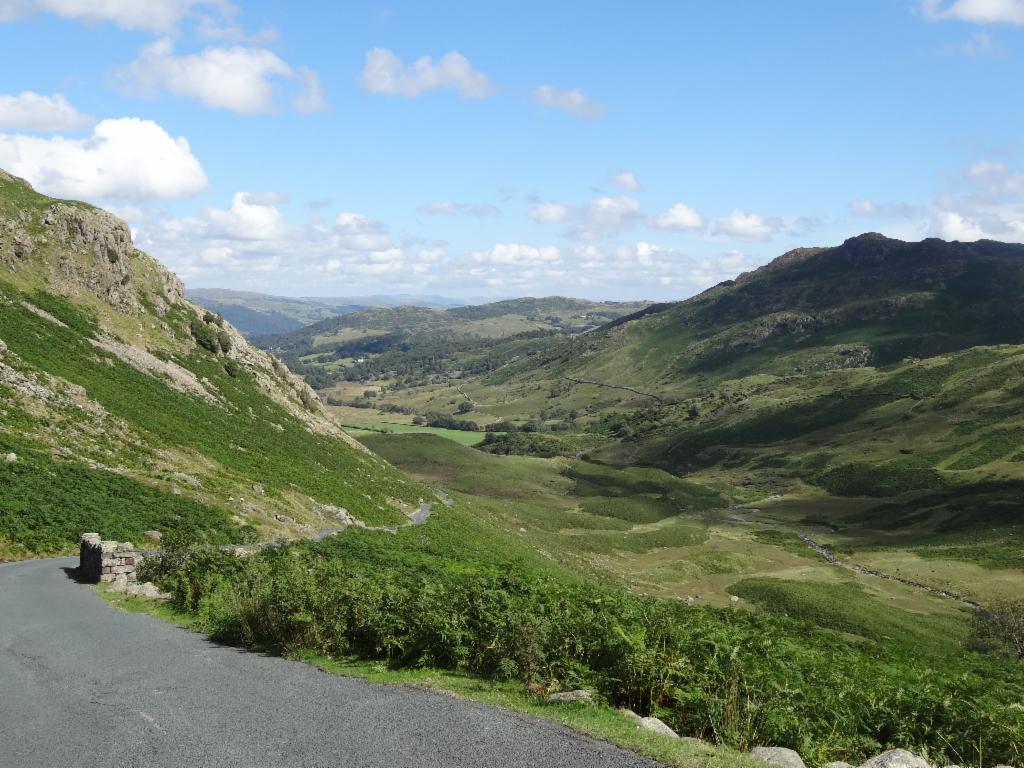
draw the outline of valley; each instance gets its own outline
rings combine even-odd
[[[244,337],[218,311],[188,302],[177,279],[133,245],[126,225],[102,210],[39,195],[19,178],[1,175],[0,306],[0,559],[15,560],[70,552],[85,529],[156,548],[141,571],[170,595],[172,609],[218,641],[339,666],[375,662],[379,673],[421,670],[515,688],[517,707],[543,707],[550,694],[587,688],[601,705],[659,717],[677,733],[715,745],[674,750],[621,736],[623,743],[676,765],[694,765],[766,744],[789,745],[818,766],[902,746],[938,761],[993,765],[1022,749],[1024,680],[1019,659],[979,628],[979,620],[1024,591],[1021,370],[1024,317],[1017,316],[1015,292],[1024,276],[1024,247],[990,243],[906,243],[868,234],[831,249],[802,249],[678,304],[592,302],[558,297],[449,308],[377,307],[328,317],[282,335]],[[292,542],[283,546],[231,548],[266,540]]]

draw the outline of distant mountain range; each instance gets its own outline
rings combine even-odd
[[[189,299],[214,312],[218,312],[248,338],[289,332],[322,320],[371,308],[409,306],[436,308],[463,306],[466,302],[441,296],[399,294],[328,298],[324,297],[285,297],[252,292],[213,288],[199,288],[185,291]]]

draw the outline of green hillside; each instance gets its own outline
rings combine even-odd
[[[514,299],[487,304],[443,309],[420,306],[379,307],[330,318],[293,332],[259,338],[259,344],[278,355],[320,390],[342,381],[358,381],[386,377],[412,386],[468,370],[483,371],[500,364],[516,354],[509,347],[537,347],[545,337],[566,337],[590,331],[604,323],[640,310],[645,304],[633,302],[596,302],[560,297]]]
[[[230,324],[184,300],[181,283],[153,259],[133,247],[128,226],[111,215],[82,203],[54,200],[38,194],[20,180],[0,172],[0,558],[70,550],[83,530],[98,530],[107,536],[140,541],[145,530],[199,534],[222,541],[271,536],[302,537],[322,528],[338,527],[341,507],[368,524],[404,521],[401,505],[413,503],[423,492],[343,433],[328,419],[316,394],[271,356],[250,346]]]

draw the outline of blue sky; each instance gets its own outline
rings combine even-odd
[[[56,196],[83,198],[116,211],[131,223],[138,245],[164,261],[192,287],[225,287],[294,295],[425,293],[467,297],[561,294],[606,298],[683,298],[800,245],[830,245],[867,230],[904,238],[995,239],[1024,242],[1024,0],[915,0],[596,2],[307,2],[299,4],[214,0],[0,0],[0,165]]]

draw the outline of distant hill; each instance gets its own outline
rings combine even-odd
[[[0,560],[73,549],[82,531],[98,530],[104,537],[142,542],[145,529],[222,542],[269,536],[298,537],[341,525],[341,508],[362,519],[393,523],[405,520],[394,500],[416,501],[422,491],[346,435],[328,418],[317,395],[273,357],[249,344],[236,329],[185,299],[180,281],[155,260],[134,247],[128,226],[111,214],[83,203],[57,200],[38,194],[25,182],[0,171]]]
[[[960,243],[931,239],[913,244],[866,233],[833,248],[802,248],[683,302],[654,305],[584,335],[542,338],[527,350],[479,372],[465,370],[446,387],[430,386],[397,390],[379,402],[398,402],[419,412],[452,411],[454,385],[473,399],[477,422],[533,423],[536,428],[606,434],[609,439],[590,456],[612,463],[649,465],[766,495],[812,489],[841,496],[895,499],[890,524],[916,519],[915,537],[947,535],[988,523],[1001,531],[1024,531],[1024,289],[1024,246],[994,242]]]
[[[322,320],[370,308],[412,305],[435,308],[444,308],[461,305],[460,301],[439,296],[377,295],[345,298],[285,297],[252,292],[210,288],[187,289],[187,297],[206,308],[221,314],[248,338],[289,332]]]
[[[294,368],[301,371],[314,386],[324,387],[339,378],[359,379],[398,372],[416,379],[477,366],[473,361],[483,356],[500,360],[501,350],[516,341],[526,341],[550,335],[560,337],[589,332],[607,322],[642,309],[647,304],[640,302],[598,302],[562,297],[514,299],[480,305],[440,309],[412,306],[374,308],[326,319],[295,331],[256,339],[257,343],[279,355]]]

